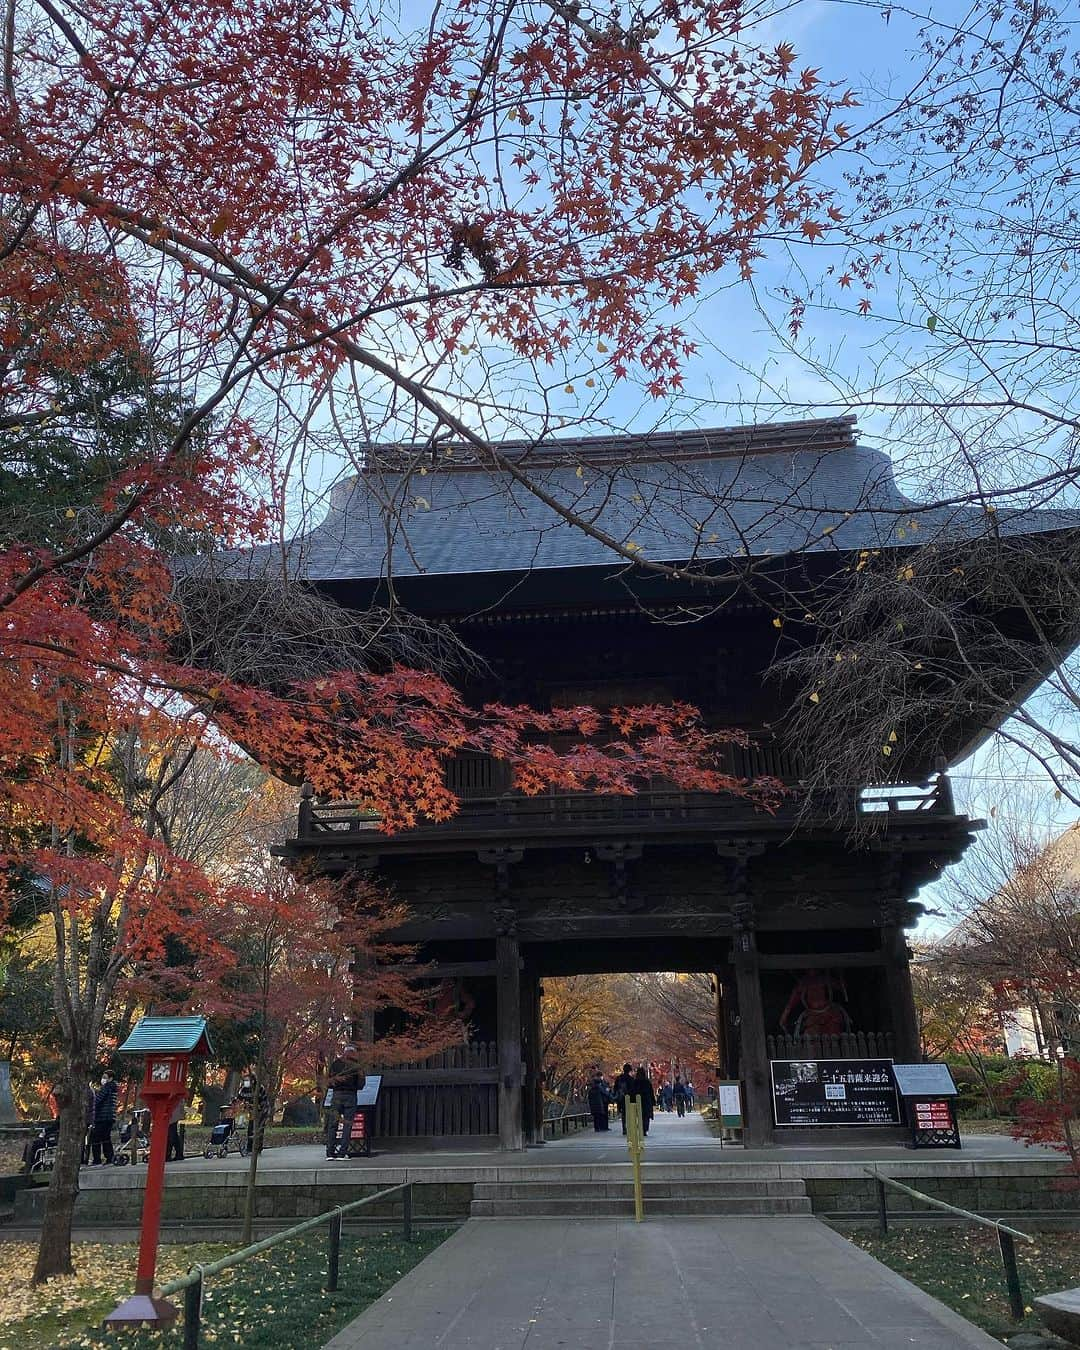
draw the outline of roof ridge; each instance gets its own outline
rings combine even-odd
[[[855,415],[847,414],[833,417],[670,431],[626,432],[590,436],[508,440],[494,443],[502,456],[532,467],[554,467],[577,459],[594,466],[606,463],[637,463],[728,458],[738,456],[809,451],[821,453],[855,448]],[[394,471],[408,465],[437,464],[441,470],[473,471],[493,468],[475,447],[462,443],[443,442],[437,445],[404,442],[372,445],[364,472]]]

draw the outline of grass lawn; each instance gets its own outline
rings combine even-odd
[[[342,1236],[339,1291],[326,1293],[326,1234],[320,1231],[285,1243],[207,1281],[204,1294],[201,1344],[241,1345],[250,1350],[316,1350],[445,1239],[451,1230],[420,1230],[410,1244],[396,1234],[369,1232]],[[0,1297],[0,1350],[71,1350],[75,1347],[116,1346],[116,1338],[100,1331],[100,1319],[131,1291],[136,1251],[134,1245],[79,1244],[75,1260],[80,1273],[74,1280],[60,1280],[33,1292],[26,1286],[34,1255],[30,1244],[0,1244],[0,1258],[9,1273],[8,1287]],[[159,1261],[159,1281],[163,1284],[196,1262],[207,1263],[227,1253],[229,1246],[163,1245]],[[123,1346],[136,1350],[152,1347],[180,1347],[182,1343],[182,1318],[168,1332],[141,1331],[123,1336]],[[183,1293],[172,1299],[182,1309]]]
[[[892,1229],[885,1238],[866,1230],[844,1233],[850,1240],[990,1334],[1002,1340],[1022,1330],[1045,1331],[1039,1319],[1030,1311],[1021,1323],[1011,1321],[996,1233],[977,1227],[940,1227],[927,1225]],[[1022,1290],[1028,1308],[1034,1296],[1076,1286],[1080,1279],[1080,1233],[1073,1231],[1048,1231],[1031,1231],[1038,1241],[1034,1247],[1017,1240],[1016,1251]]]

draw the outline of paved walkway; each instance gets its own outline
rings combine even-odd
[[[517,1153],[504,1153],[476,1147],[466,1140],[434,1151],[380,1149],[376,1140],[374,1156],[327,1164],[321,1145],[294,1145],[270,1148],[261,1156],[260,1175],[281,1171],[317,1171],[320,1178],[369,1170],[380,1172],[390,1169],[467,1168],[496,1166],[500,1169],[619,1163],[627,1162],[626,1144],[616,1120],[609,1131],[597,1134],[591,1128]],[[681,1119],[672,1113],[657,1114],[647,1141],[646,1162],[671,1164],[734,1163],[875,1162],[913,1163],[913,1154],[900,1143],[836,1139],[818,1144],[785,1144],[765,1149],[749,1149],[739,1145],[723,1147],[697,1111]],[[1044,1147],[1026,1147],[1008,1136],[965,1136],[962,1151],[918,1155],[923,1164],[928,1157],[960,1163],[988,1160],[1029,1163],[1037,1161],[1060,1161],[1060,1154]],[[248,1161],[231,1154],[224,1160],[195,1157],[169,1167],[169,1176],[192,1172],[204,1178],[220,1172],[247,1173]],[[125,1169],[101,1169],[83,1176],[106,1174],[103,1184],[123,1184]]]
[[[647,1218],[643,1224],[607,1219],[472,1219],[324,1348],[330,1350],[592,1350],[878,1350],[987,1350],[1000,1345],[813,1218]]]

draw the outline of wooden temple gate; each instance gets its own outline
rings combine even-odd
[[[775,812],[759,811],[739,794],[689,792],[653,782],[633,796],[514,792],[506,766],[470,752],[447,764],[447,781],[462,803],[457,817],[387,837],[362,803],[321,802],[304,790],[296,835],[281,852],[334,875],[366,870],[385,879],[410,913],[397,939],[418,945],[422,964],[459,983],[471,1042],[443,1057],[388,1071],[376,1125],[383,1138],[496,1138],[508,1150],[539,1141],[543,1099],[539,988],[545,975],[631,970],[705,970],[716,980],[719,1069],[744,1083],[748,1143],[768,1144],[775,1137],[769,1060],[793,1057],[916,1059],[919,1047],[904,931],[919,918],[918,891],[962,855],[979,825],[956,810],[943,769],[967,755],[1027,689],[1030,669],[975,716],[950,704],[886,748],[877,783],[822,782],[784,733],[794,687],[777,677],[776,660],[833,640],[814,617],[840,596],[862,557],[906,558],[913,542],[896,525],[906,512],[922,511],[919,543],[987,527],[981,508],[915,506],[898,489],[887,457],[858,443],[852,418],[828,418],[794,423],[516,443],[500,449],[552,474],[550,492],[572,503],[594,485],[596,522],[622,539],[631,501],[644,557],[669,564],[663,575],[631,566],[464,445],[433,457],[422,447],[368,447],[364,470],[336,491],[326,521],[288,546],[292,573],[348,609],[385,605],[392,561],[394,608],[447,628],[472,657],[461,690],[471,705],[522,703],[542,710],[683,702],[699,709],[707,727],[735,729],[726,767],[735,777],[771,776],[785,789]],[[387,519],[384,503],[410,501],[419,464],[427,509]],[[1013,537],[1061,527],[1053,512],[1031,512],[1031,523],[1009,524]],[[1048,632],[1058,632],[1054,597],[1024,596]],[[1016,638],[1026,621],[1019,611],[991,618]],[[388,549],[400,530],[409,544]]]

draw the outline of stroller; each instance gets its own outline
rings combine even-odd
[[[40,1124],[36,1135],[28,1142],[24,1151],[24,1167],[28,1173],[51,1172],[55,1164],[59,1132],[59,1119]]]
[[[149,1159],[149,1139],[147,1129],[147,1112],[143,1110],[136,1110],[129,1121],[119,1129],[119,1146],[114,1155],[114,1163],[121,1166],[133,1162],[147,1163]],[[135,1137],[134,1146],[132,1142],[133,1133]]]
[[[247,1116],[237,1105],[230,1105],[221,1108],[218,1123],[212,1127],[210,1139],[204,1150],[204,1157],[208,1159],[213,1157],[224,1158],[231,1152],[237,1152],[242,1158],[248,1153],[247,1129]]]

